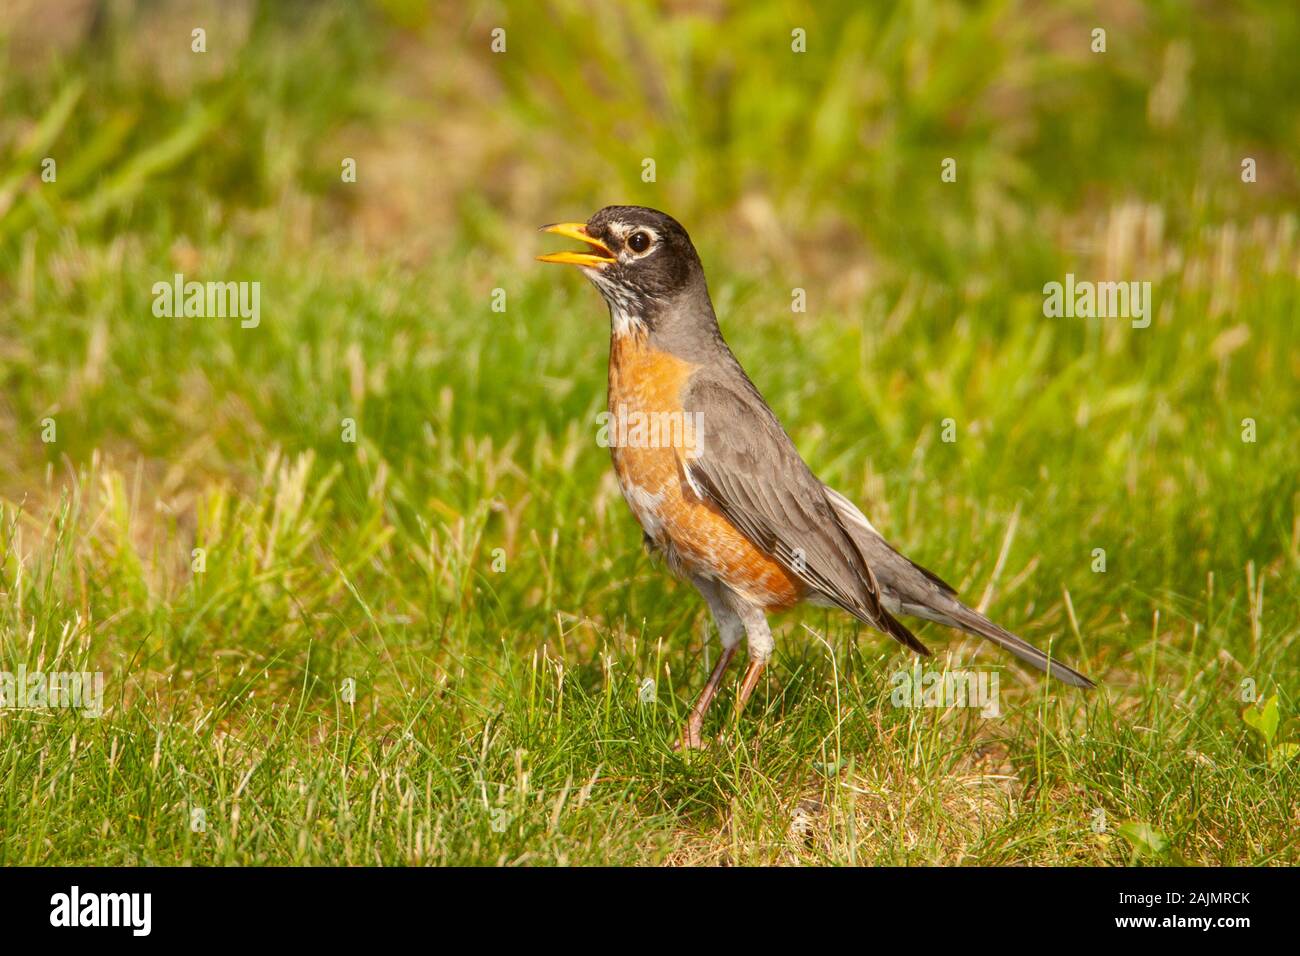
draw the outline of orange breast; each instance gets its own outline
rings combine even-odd
[[[801,599],[802,587],[781,565],[759,550],[712,505],[699,499],[685,482],[683,467],[707,440],[708,415],[685,416],[680,394],[696,366],[670,354],[651,349],[644,334],[630,333],[612,339],[609,369],[609,438],[614,467],[625,498],[649,537],[680,570],[705,573],[719,579],[751,601],[771,610],[788,607]]]

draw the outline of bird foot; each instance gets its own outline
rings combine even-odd
[[[683,728],[680,736],[672,745],[673,751],[696,750],[703,750],[709,747],[713,741],[702,735],[700,728],[688,725]]]

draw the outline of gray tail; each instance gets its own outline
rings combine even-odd
[[[1092,680],[993,622],[978,612],[952,599],[942,612],[954,626],[973,635],[986,638],[1026,662],[1053,677],[1071,686],[1090,688],[1096,686]]]
[[[1058,661],[959,601],[953,588],[936,575],[907,558],[889,544],[855,505],[846,497],[827,487],[827,498],[884,592],[891,595],[903,613],[917,616],[988,639],[1026,662],[1069,685],[1086,688],[1096,686],[1089,678]],[[928,653],[910,631],[886,614],[887,621],[891,621],[901,632],[887,626],[882,629],[919,653]]]

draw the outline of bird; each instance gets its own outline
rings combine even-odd
[[[696,587],[710,610],[723,649],[674,746],[692,750],[709,744],[703,733],[706,716],[743,638],[749,660],[735,699],[735,715],[741,714],[773,653],[774,639],[766,616],[804,602],[840,609],[925,657],[932,653],[898,617],[909,616],[935,622],[988,640],[1065,684],[1088,689],[1094,682],[963,603],[952,586],[893,547],[850,499],[818,479],[723,338],[699,255],[683,225],[667,214],[645,206],[613,205],[601,209],[584,222],[559,222],[540,229],[584,244],[581,250],[538,255],[541,262],[576,266],[603,296],[610,318],[607,413],[614,439],[608,442],[620,490],[643,531],[645,546],[662,556],[670,570]]]

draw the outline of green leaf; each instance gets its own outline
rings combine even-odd
[[[1293,759],[1300,750],[1300,744],[1289,742],[1280,744],[1271,750],[1269,756],[1269,764],[1272,769],[1280,769]]]
[[[1262,737],[1266,745],[1271,751],[1279,723],[1278,696],[1274,694],[1269,697],[1258,707],[1247,708],[1242,715],[1244,722]]]
[[[1135,821],[1121,825],[1117,830],[1132,845],[1135,852],[1141,856],[1149,856],[1162,857],[1168,853],[1171,844],[1167,836],[1147,823]]]

